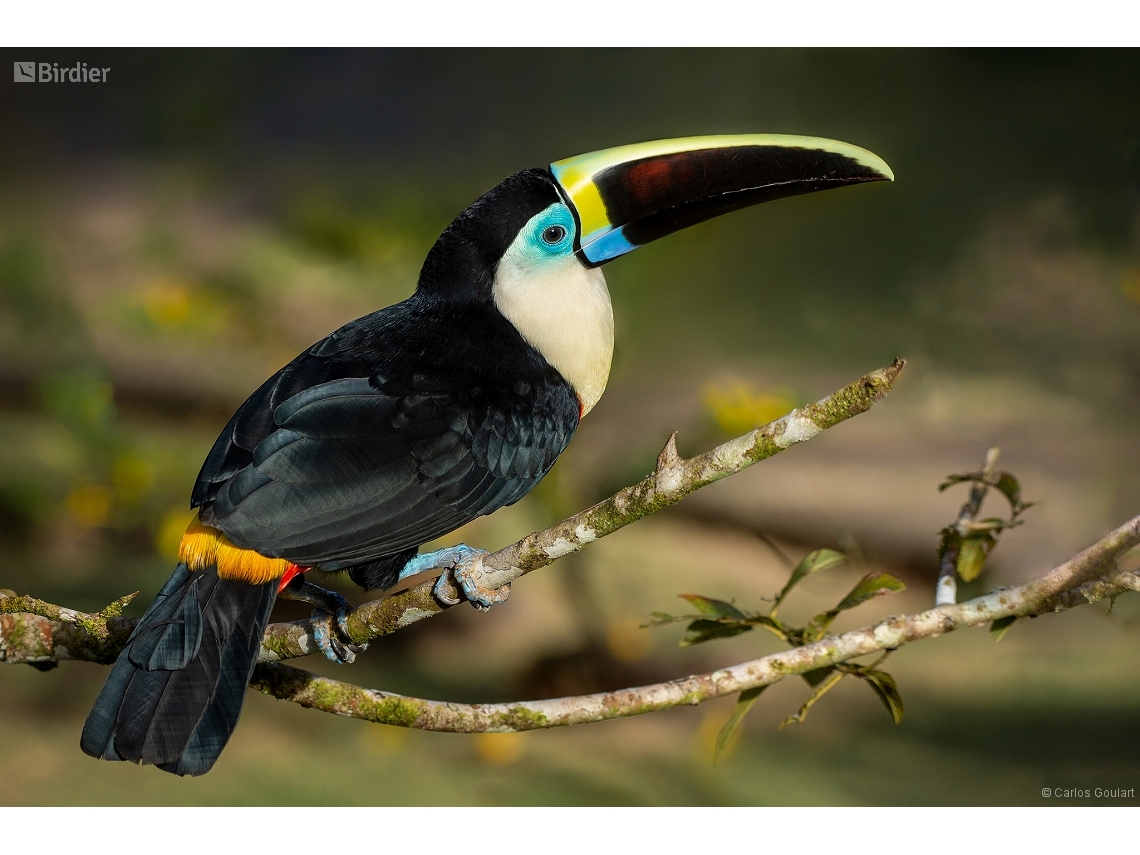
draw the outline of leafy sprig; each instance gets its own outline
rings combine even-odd
[[[759,628],[767,630],[792,647],[813,643],[826,635],[831,625],[841,612],[853,609],[879,596],[903,590],[905,586],[899,579],[887,573],[871,572],[862,577],[852,590],[833,607],[812,617],[804,626],[791,625],[777,617],[780,607],[799,582],[811,575],[849,563],[848,555],[830,549],[817,549],[806,556],[793,568],[787,582],[766,612],[744,610],[732,603],[698,594],[679,595],[696,609],[696,613],[676,615],[655,611],[646,627],[658,627],[680,622],[689,622],[679,646],[685,647],[734,636]],[[842,663],[800,675],[814,689],[798,712],[784,720],[780,727],[803,721],[814,704],[845,677],[852,676],[865,681],[884,703],[896,724],[902,720],[904,705],[894,680],[888,673],[875,669],[886,657],[881,657],[872,666]],[[741,692],[731,717],[718,734],[713,760],[719,760],[735,732],[762,692],[764,686]]]
[[[793,626],[778,617],[779,610],[796,586],[808,576],[849,563],[863,568],[856,546],[848,548],[849,554],[830,549],[815,549],[792,568],[789,578],[766,611],[750,611],[726,601],[694,593],[680,595],[697,611],[678,615],[655,611],[646,627],[658,627],[680,622],[688,623],[679,645],[683,647],[738,635],[761,627],[794,648],[813,643],[826,636],[837,616],[882,595],[902,591],[906,587],[898,578],[883,572],[868,572],[834,607],[812,617],[804,626]],[[998,449],[989,449],[982,471],[950,475],[939,487],[939,492],[959,483],[971,483],[971,497],[955,522],[942,530],[938,550],[939,566],[948,561],[945,572],[957,574],[966,583],[977,578],[1004,530],[1021,525],[1024,512],[1036,503],[1022,501],[1020,483],[1011,472],[994,470]],[[780,727],[803,722],[812,707],[847,676],[862,680],[875,692],[896,724],[901,722],[906,708],[894,678],[879,667],[889,654],[889,650],[871,664],[839,663],[801,674],[812,690],[798,711],[784,719]],[[713,762],[722,756],[732,737],[766,687],[762,686],[741,692],[731,717],[718,734]],[[1010,517],[975,518],[988,488],[997,489],[1009,503]],[[989,633],[995,641],[1000,640],[1016,620],[1010,616],[994,622]],[[783,560],[784,555],[765,539]]]
[[[956,572],[963,582],[969,582],[977,579],[1003,531],[1023,524],[1022,514],[1036,503],[1022,501],[1020,484],[1014,475],[1007,471],[986,472],[986,470],[951,475],[938,487],[941,492],[961,482],[997,489],[1008,501],[1010,508],[1009,519],[993,517],[977,521],[971,519],[961,520],[941,530],[938,551],[938,560],[940,565],[947,554],[957,551]]]

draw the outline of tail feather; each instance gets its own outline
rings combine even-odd
[[[198,645],[190,661],[178,660],[176,652],[192,646],[179,638],[182,622],[176,618],[166,623],[158,613],[162,625],[139,635],[139,641],[161,635],[161,641],[149,658],[158,660],[163,649],[172,655],[169,662],[137,673],[123,702],[117,720],[116,749],[121,756],[140,757],[146,762],[162,765],[177,761],[215,693],[219,679],[221,654],[237,624],[240,601],[225,597],[224,581],[213,574],[192,573],[181,603],[175,604],[176,614],[194,615],[185,622],[186,631],[196,630],[207,639]],[[133,664],[139,664],[132,650],[130,657]],[[145,649],[139,659],[148,659]]]
[[[186,563],[179,563],[173,574],[162,587],[129,638],[101,691],[85,723],[81,739],[81,748],[87,754],[109,760],[121,760],[114,748],[114,736],[119,713],[134,676],[138,669],[130,662],[130,654],[134,644],[141,634],[162,621],[162,616],[171,607],[167,601],[187,583],[191,575]]]
[[[180,775],[200,775],[209,770],[224,747],[238,720],[252,668],[243,663],[255,661],[260,645],[262,630],[267,622],[272,604],[272,598],[262,608],[264,615],[259,611],[238,622],[233,637],[223,653],[220,664],[219,677],[214,697],[191,736],[179,759],[172,764],[163,764],[159,767]],[[250,632],[245,627],[255,627],[256,631]]]
[[[235,728],[260,645],[261,636],[277,594],[276,581],[255,585],[218,577],[214,568],[192,572],[181,563],[139,623],[115,665],[86,722],[81,743],[84,753],[100,758],[150,764],[180,775],[200,775],[210,769]]]
[[[198,599],[199,574],[193,574],[181,598],[168,598],[156,609],[149,619],[140,624],[130,648],[129,658],[133,664],[147,671],[162,670],[172,671],[184,668],[198,653],[202,641],[203,621],[202,607]]]

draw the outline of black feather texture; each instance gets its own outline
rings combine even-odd
[[[579,401],[567,381],[528,343],[494,306],[493,283],[499,260],[528,220],[561,197],[545,170],[527,170],[514,175],[475,202],[446,229],[429,252],[412,298],[347,324],[305,351],[258,388],[230,419],[205,460],[191,496],[202,523],[219,529],[237,546],[306,567],[328,570],[348,569],[353,580],[367,589],[389,588],[420,545],[521,498],[541,480],[570,441],[579,421]],[[81,744],[90,756],[152,764],[182,776],[208,772],[234,729],[276,592],[276,582],[254,586],[219,578],[214,570],[192,573],[181,563],[136,628],[86,721]]]
[[[236,545],[307,567],[329,570],[371,567],[355,575],[375,583],[389,576],[386,561],[521,498],[542,479],[573,437],[580,416],[577,395],[563,377],[519,333],[493,305],[491,286],[499,259],[528,219],[559,198],[550,178],[543,170],[528,170],[512,176],[465,211],[441,235],[425,263],[416,293],[408,300],[349,323],[307,350],[267,381],[240,408],[213,447],[195,485],[192,505],[201,507],[201,522],[219,529]]]
[[[87,719],[81,739],[82,751],[94,757],[154,765],[180,775],[201,775],[210,769],[235,728],[260,645],[261,636],[276,596],[277,581],[254,585],[218,577],[214,569],[192,572],[182,562],[146,612],[125,646]]]

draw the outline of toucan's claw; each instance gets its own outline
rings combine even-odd
[[[441,603],[447,606],[451,606],[458,605],[461,601],[461,597],[451,595],[452,583],[451,576],[452,572],[450,568],[446,568],[436,582],[433,588],[433,596]]]
[[[317,607],[313,613],[310,620],[312,636],[317,647],[329,660],[338,664],[350,664],[354,662],[356,657],[356,652],[363,648],[356,648],[341,641],[333,629],[333,615]],[[336,614],[337,627],[344,633],[346,625],[345,621],[346,615],[343,609]]]
[[[503,602],[509,597],[510,584],[494,589],[486,588],[479,583],[483,573],[483,559],[488,552],[461,544],[435,552],[417,556],[409,562],[401,574],[401,578],[430,569],[442,568],[443,572],[433,587],[433,594],[438,601],[447,606],[457,605],[462,599],[452,593],[457,589],[477,610],[486,611],[492,606]]]
[[[510,583],[497,588],[491,589],[481,586],[478,581],[483,573],[483,556],[488,553],[480,551],[467,561],[458,565],[453,569],[452,574],[466,597],[477,610],[484,612],[488,611],[492,606],[506,601],[510,592]]]
[[[339,593],[321,588],[299,576],[281,591],[280,597],[311,603],[315,608],[310,619],[311,634],[318,649],[331,661],[341,664],[350,664],[355,661],[356,654],[367,649],[367,643],[353,646],[347,622],[351,604]]]

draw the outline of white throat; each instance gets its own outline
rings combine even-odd
[[[591,410],[601,397],[607,384],[612,359],[614,336],[612,305],[604,277],[600,268],[586,268],[572,255],[538,267],[526,263],[526,259],[508,250],[498,267],[493,285],[493,299],[498,309],[520,333],[572,386],[580,399],[583,415]]]

